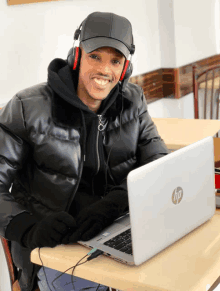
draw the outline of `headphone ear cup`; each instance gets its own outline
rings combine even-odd
[[[67,61],[68,65],[72,70],[73,64],[73,46],[69,51],[67,57]]]
[[[79,47],[75,47],[74,49],[72,48],[69,50],[67,58],[67,62],[69,66],[71,69],[76,70],[79,68],[81,55],[81,51]]]
[[[124,76],[124,79],[129,79],[131,77],[133,70],[133,66],[131,62],[129,62],[129,65]]]
[[[75,47],[73,53],[73,70],[77,70],[79,67],[81,56],[81,51],[79,47]]]
[[[133,68],[133,66],[131,62],[130,61],[126,61],[123,71],[120,78],[120,81],[123,81],[125,79],[129,79],[132,74]]]

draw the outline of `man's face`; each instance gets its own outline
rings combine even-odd
[[[88,54],[81,48],[82,53],[81,56],[80,66],[79,73],[79,80],[77,92],[79,97],[84,95],[84,100],[85,98],[89,102],[93,102],[100,101],[106,98],[111,90],[112,90],[119,81],[122,71],[124,66],[125,58],[121,53],[114,49],[109,47],[102,47]]]

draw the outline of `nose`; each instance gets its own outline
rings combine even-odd
[[[110,76],[111,74],[111,68],[109,63],[107,62],[103,62],[100,66],[100,73],[104,74],[102,75]]]

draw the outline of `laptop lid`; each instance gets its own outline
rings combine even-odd
[[[185,147],[148,164],[134,170],[129,173],[127,178],[131,227],[133,255],[135,265],[141,264],[200,225],[205,222],[213,216],[215,212],[215,193],[214,170],[214,149],[212,136]]]

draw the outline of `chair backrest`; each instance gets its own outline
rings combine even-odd
[[[207,119],[219,119],[219,104],[220,82],[220,64],[211,66],[201,72],[201,69],[193,65],[193,82],[194,104],[194,109],[195,119],[200,119],[198,118]]]
[[[0,235],[0,240],[2,244],[3,249],[5,254],[6,259],[8,268],[11,281],[11,286],[12,286],[11,290],[14,291],[21,291],[21,289],[18,281],[17,274],[19,272],[15,272],[16,268],[13,262],[9,246],[8,240],[7,240],[1,236]],[[33,290],[35,291],[39,291],[41,290],[37,287]]]
[[[15,273],[15,266],[13,264],[12,258],[10,250],[8,241],[4,238],[0,236],[2,247],[3,248],[6,259],[8,269],[11,282],[12,290],[20,290],[20,288],[18,282],[16,282]],[[17,288],[12,288],[15,287],[16,284]]]

